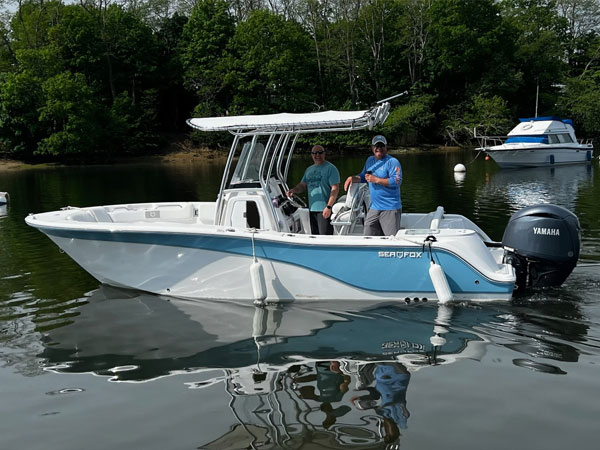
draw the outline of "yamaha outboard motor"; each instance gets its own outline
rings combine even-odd
[[[543,204],[524,208],[514,213],[510,219],[503,236],[502,243],[507,252],[506,261],[514,266],[517,279],[516,291],[528,288],[537,288],[555,286],[560,286],[570,274],[576,265],[580,251],[580,225],[577,216],[565,208],[549,204]]]

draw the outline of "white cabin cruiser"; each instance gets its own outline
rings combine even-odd
[[[0,205],[6,205],[8,202],[9,198],[9,194],[6,192],[0,192]]]
[[[497,137],[479,137],[480,147],[476,150],[481,150],[485,152],[502,168],[531,167],[548,166],[590,162],[593,156],[593,145],[590,139],[583,142],[577,141],[572,121],[568,119],[563,119],[556,117],[537,117],[520,119],[520,123],[508,133],[507,137],[503,138]]]
[[[286,198],[288,171],[299,135],[307,133],[337,132],[370,129],[384,122],[388,114],[390,104],[384,103],[370,110],[189,119],[188,123],[194,128],[205,131],[230,131],[234,138],[216,202],[179,202],[128,204],[80,208],[66,207],[59,211],[33,214],[26,218],[27,223],[43,232],[80,265],[101,283],[164,295],[196,299],[254,300],[259,303],[306,300],[394,300],[410,301],[439,300],[510,300],[515,286],[516,275],[502,244],[493,242],[478,226],[463,216],[446,213],[441,206],[435,212],[402,214],[402,230],[392,236],[376,237],[362,236],[362,221],[368,202],[364,187],[356,185],[335,205],[333,218],[336,234],[332,236],[311,236],[308,209],[299,198]],[[561,218],[552,219],[545,212],[532,220],[529,214],[520,214],[530,228],[542,221],[554,220],[552,227],[562,227],[562,238],[574,242],[573,220],[567,223]],[[579,251],[578,247],[569,251],[576,261]],[[534,232],[528,228],[517,227],[519,233]],[[577,218],[566,210],[557,215],[572,215],[578,228]],[[534,255],[540,257],[540,245],[536,244]],[[529,242],[538,242],[534,235]]]

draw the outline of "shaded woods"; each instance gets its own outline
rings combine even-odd
[[[394,144],[445,143],[461,144],[469,142],[474,128],[481,134],[502,134],[512,127],[517,117],[530,116],[537,114],[572,117],[581,136],[600,136],[600,5],[598,0],[187,0],[82,0],[75,2],[32,0],[0,0],[2,15],[0,26],[0,152],[16,158],[95,159],[118,154],[144,154],[157,151],[180,133],[187,133],[185,119],[193,115],[245,114],[367,108],[376,101],[407,90],[409,94],[396,101],[383,130]],[[330,137],[338,145],[363,144],[361,135]],[[198,143],[215,145],[214,136],[194,135]]]

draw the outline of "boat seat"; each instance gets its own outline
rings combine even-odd
[[[95,218],[97,222],[113,222],[113,220],[109,213],[107,212],[106,208],[105,208],[101,206],[97,207],[93,207],[88,209]]]
[[[197,219],[198,223],[210,225],[214,224],[216,208],[216,202],[202,202],[198,204],[197,214],[198,218]]]
[[[304,234],[312,234],[311,230],[310,221],[310,213],[308,208],[299,208],[297,211],[298,217],[299,217],[302,228]]]
[[[113,219],[109,221],[120,222],[156,221],[169,222],[178,222],[191,223],[196,221],[195,210],[192,203],[170,203],[166,204],[147,204],[137,207],[121,206],[112,208],[111,214]],[[99,219],[98,221],[108,221]]]
[[[362,206],[365,201],[365,197],[368,193],[368,185],[365,183],[353,183],[348,190],[347,194],[339,199],[337,203],[332,206],[332,217],[331,224],[333,225],[336,234],[351,234],[358,220],[362,215]]]
[[[84,222],[97,222],[96,218],[91,211],[79,210],[75,210],[69,214],[64,218],[69,221]]]

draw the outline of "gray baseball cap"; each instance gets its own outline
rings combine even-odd
[[[387,146],[387,142],[386,138],[382,135],[376,135],[372,140],[371,145],[375,146],[376,145],[379,143],[381,143]]]

